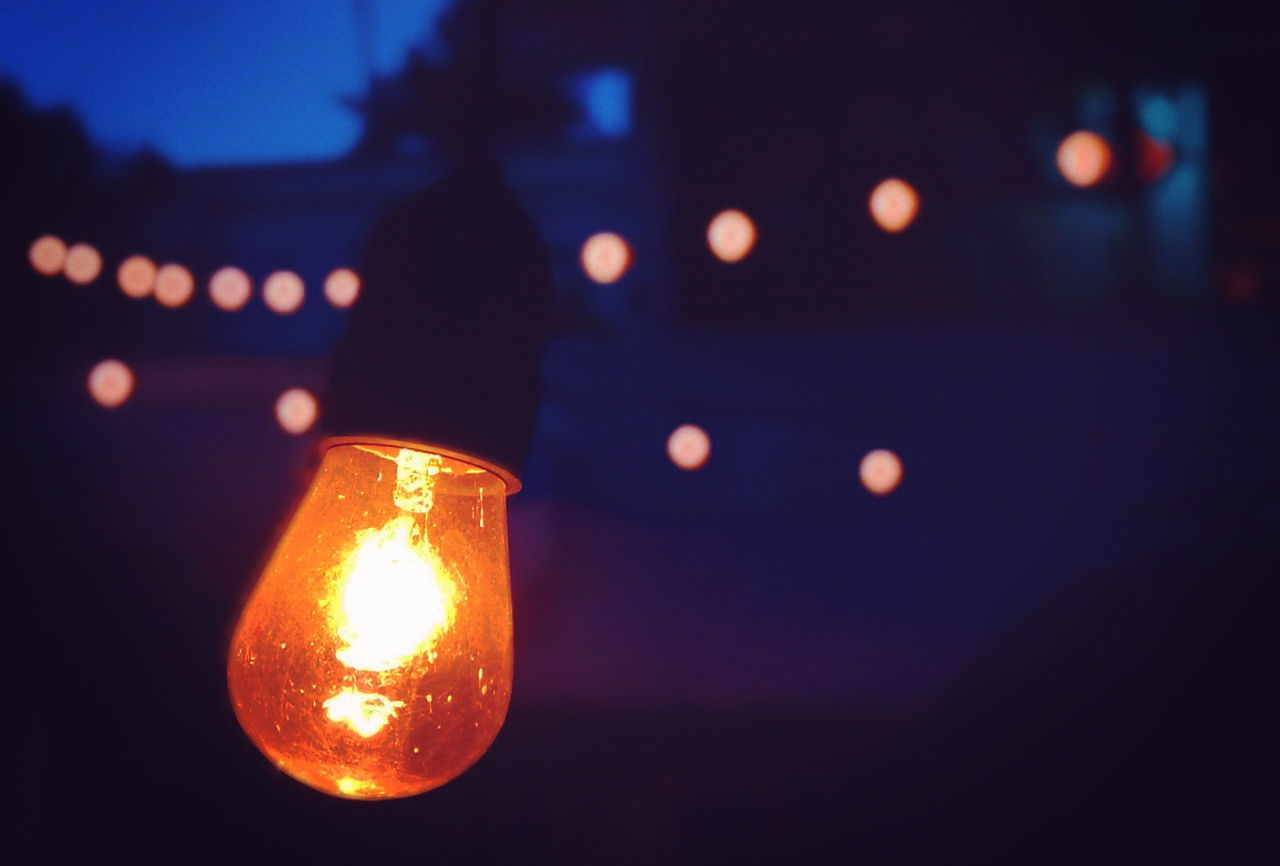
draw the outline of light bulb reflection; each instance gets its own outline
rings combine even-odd
[[[282,770],[306,784],[336,796],[371,799],[409,796],[444,784],[480,758],[505,719],[511,684],[511,612],[507,560],[504,480],[486,469],[453,457],[393,444],[340,442],[326,451],[312,484],[245,607],[234,634],[227,678],[236,715],[249,738]]]

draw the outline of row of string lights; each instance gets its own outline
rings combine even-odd
[[[146,256],[133,255],[120,262],[115,275],[121,292],[135,300],[151,296],[165,308],[184,306],[195,294],[195,279],[186,267],[173,263],[158,266]],[[69,247],[59,238],[49,234],[34,241],[28,256],[35,271],[46,276],[62,275],[76,285],[87,285],[98,279],[104,263],[94,246],[81,242]],[[1111,167],[1111,146],[1099,135],[1082,129],[1067,136],[1060,144],[1055,159],[1061,175],[1075,187],[1090,187],[1104,178]],[[912,224],[920,208],[919,194],[908,182],[896,177],[883,180],[868,195],[867,206],[870,217],[886,233],[900,233]],[[627,272],[634,256],[625,238],[611,231],[590,235],[582,245],[579,260],[586,275],[599,285],[615,283]],[[727,209],[713,216],[706,229],[706,242],[712,254],[729,265],[743,260],[755,246],[758,230],[749,216],[738,209]],[[95,364],[88,377],[88,389],[96,403],[114,409],[129,400],[135,385],[133,372],[123,361],[108,359]],[[668,437],[666,451],[673,465],[689,472],[703,467],[710,457],[711,441],[705,430],[694,424],[681,424]],[[860,464],[860,478],[869,492],[882,497],[897,488],[904,474],[901,459],[891,450],[878,448],[866,453]],[[313,428],[318,412],[317,398],[304,388],[290,388],[279,395],[275,407],[276,420],[283,430],[298,436]],[[209,299],[221,310],[232,312],[242,309],[252,297],[252,282],[242,269],[228,266],[216,271],[208,280]],[[305,283],[295,272],[282,270],[271,273],[262,283],[263,304],[278,314],[287,315],[300,309],[305,296]],[[337,309],[354,305],[360,291],[360,277],[350,268],[337,268],[324,281],[324,296]]]

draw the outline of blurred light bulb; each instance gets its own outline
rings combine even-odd
[[[632,255],[629,246],[622,237],[614,233],[604,232],[592,235],[584,243],[580,252],[580,261],[584,271],[590,279],[601,284],[613,283],[620,279],[630,266]]]
[[[155,299],[163,306],[170,308],[180,307],[190,300],[194,292],[195,285],[193,276],[188,269],[179,264],[166,264],[157,271],[154,288]]]
[[[740,211],[730,209],[717,214],[709,224],[707,232],[707,242],[713,254],[726,263],[734,263],[743,259],[753,248],[756,238],[756,227],[748,216]]]
[[[1067,135],[1060,144],[1056,156],[1057,165],[1063,177],[1070,183],[1079,187],[1087,187],[1096,183],[1104,177],[1109,169],[1112,161],[1111,149],[1106,140],[1092,132],[1083,130]]]
[[[101,254],[91,244],[77,243],[68,249],[63,266],[64,272],[68,280],[79,285],[86,285],[96,279],[101,272],[102,264]]]
[[[304,283],[298,275],[290,271],[276,271],[268,276],[264,282],[262,289],[264,302],[268,308],[279,314],[291,314],[301,307],[305,293]]]
[[[219,309],[230,312],[236,311],[244,307],[250,298],[252,291],[251,281],[245,272],[235,267],[227,266],[218,270],[210,277],[208,289],[211,300]]]
[[[896,178],[889,178],[877,185],[869,197],[868,206],[873,218],[882,229],[891,233],[901,232],[913,221],[918,210],[919,202],[917,193],[908,183]]]
[[[126,296],[136,299],[144,298],[153,291],[157,274],[157,268],[150,258],[140,255],[134,255],[125,259],[117,269],[117,282],[121,290]]]
[[[315,421],[317,414],[317,401],[310,392],[301,388],[291,388],[282,393],[276,403],[275,411],[278,423],[287,432],[299,435],[309,430]]]
[[[701,427],[691,424],[685,424],[678,427],[670,434],[667,445],[668,456],[677,467],[689,471],[700,469],[709,460],[710,448],[710,438]]]
[[[327,794],[356,799],[407,797],[440,786],[463,772],[485,752],[504,721],[511,689],[512,635],[505,496],[519,487],[514,478],[423,446],[348,437],[331,440],[311,485],[244,608],[233,636],[228,665],[229,689],[237,718],[252,742],[286,774]]]
[[[67,255],[67,248],[65,243],[58,237],[51,235],[45,235],[34,241],[29,249],[28,255],[29,261],[34,269],[39,273],[46,276],[54,276],[62,271]]]
[[[903,467],[900,459],[893,451],[885,449],[875,449],[866,454],[860,464],[860,478],[865,488],[874,495],[885,496],[892,492],[900,484],[903,474]]]
[[[89,393],[97,403],[105,408],[113,409],[123,404],[131,396],[134,386],[134,375],[127,365],[117,359],[108,359],[100,362],[91,369],[87,382]]]
[[[346,308],[352,306],[357,299],[361,288],[360,278],[356,272],[348,268],[337,268],[328,275],[324,284],[324,295],[333,307]]]

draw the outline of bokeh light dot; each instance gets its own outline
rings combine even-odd
[[[64,272],[68,280],[79,285],[87,285],[98,277],[102,268],[102,259],[96,248],[89,244],[83,243],[77,243],[68,249],[63,267]]]
[[[157,271],[154,288],[154,295],[157,302],[166,307],[173,308],[180,307],[189,301],[194,294],[195,284],[193,276],[188,269],[179,264],[170,263],[163,266]]]
[[[602,284],[612,283],[620,279],[630,266],[632,257],[630,247],[622,236],[609,232],[596,233],[588,238],[581,248],[580,261],[584,271],[593,281]]]
[[[245,272],[236,267],[226,266],[218,270],[210,277],[208,289],[211,300],[219,309],[230,312],[243,308],[250,298],[252,293],[251,281]]]
[[[264,302],[272,311],[283,315],[293,313],[301,307],[305,293],[303,281],[297,274],[290,271],[276,271],[267,277],[262,288]]]
[[[1057,165],[1063,177],[1070,183],[1078,187],[1087,187],[1095,184],[1105,176],[1112,163],[1111,148],[1105,140],[1093,132],[1082,130],[1070,134],[1060,143],[1056,156]]]
[[[900,232],[909,226],[918,212],[919,200],[917,193],[911,185],[899,178],[890,178],[883,181],[874,188],[868,199],[868,208],[875,222],[886,232],[895,233]]]
[[[706,464],[710,453],[710,438],[701,427],[691,424],[683,424],[676,428],[670,435],[667,442],[667,453],[672,462],[681,469],[688,471],[697,470]]]
[[[878,496],[884,496],[892,492],[900,483],[903,476],[903,468],[900,458],[893,451],[886,449],[876,449],[867,453],[862,460],[859,469],[860,478],[865,488],[870,492]]]
[[[134,384],[134,375],[127,365],[117,359],[108,359],[100,362],[91,369],[87,382],[90,395],[100,405],[106,408],[115,408],[126,402],[133,392]]]
[[[720,212],[711,220],[707,232],[707,242],[714,255],[726,263],[734,263],[743,259],[753,249],[756,239],[756,227],[748,216],[740,211],[731,209]]]
[[[283,392],[277,400],[275,409],[277,421],[283,430],[295,435],[300,435],[310,429],[316,420],[318,408],[316,400],[310,392],[301,388],[293,388]]]
[[[157,268],[153,261],[144,255],[134,255],[125,259],[119,266],[117,270],[117,282],[121,290],[126,296],[136,299],[144,298],[154,290],[157,274]]]
[[[29,249],[28,255],[29,261],[34,269],[39,273],[46,276],[53,276],[62,272],[67,254],[66,244],[58,237],[51,235],[44,235],[34,241]]]
[[[356,272],[349,268],[337,268],[328,275],[324,284],[324,293],[326,298],[332,306],[339,308],[348,308],[357,300],[361,286],[360,278]]]

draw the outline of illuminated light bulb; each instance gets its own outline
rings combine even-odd
[[[277,271],[268,276],[264,282],[262,289],[264,302],[268,308],[279,314],[285,315],[290,314],[299,309],[303,302],[305,291],[303,281],[297,274],[290,271]]]
[[[39,273],[46,276],[53,276],[62,272],[67,254],[66,244],[58,237],[51,235],[44,235],[33,242],[28,252],[28,259],[33,268]]]
[[[1078,187],[1087,187],[1095,184],[1105,176],[1111,165],[1112,159],[1111,148],[1103,138],[1092,132],[1083,130],[1074,132],[1064,138],[1057,149],[1056,162],[1062,176],[1070,183]]]
[[[707,232],[707,242],[713,254],[726,263],[734,263],[743,259],[753,248],[756,238],[756,228],[751,219],[741,211],[730,209],[717,214],[709,224]]]
[[[282,429],[298,436],[310,429],[317,418],[317,401],[310,392],[301,388],[292,388],[282,393],[276,402],[275,411],[277,420]]]
[[[625,239],[615,233],[603,232],[592,235],[584,243],[580,252],[580,261],[584,271],[590,279],[601,284],[610,284],[620,279],[630,266],[632,257],[630,248]]]
[[[154,289],[154,295],[157,302],[168,308],[177,308],[188,302],[194,294],[195,282],[189,270],[182,265],[170,263],[163,266],[157,271]]]
[[[245,306],[251,297],[252,291],[251,281],[245,272],[235,267],[228,266],[219,269],[210,277],[208,288],[210,299],[219,309],[229,312],[237,311]]]
[[[892,492],[900,483],[903,476],[903,467],[900,459],[893,451],[885,449],[876,449],[867,453],[861,461],[859,469],[860,478],[865,488],[874,495],[885,496]]]
[[[347,308],[353,305],[358,297],[360,290],[360,279],[356,272],[348,268],[339,268],[332,271],[327,277],[324,284],[324,293],[326,298],[332,306],[339,308]]]
[[[895,233],[903,231],[914,219],[918,211],[919,200],[914,188],[904,181],[896,178],[890,178],[883,181],[875,187],[868,199],[868,208],[875,222],[886,232]]]
[[[157,274],[157,267],[148,257],[140,255],[134,255],[125,259],[119,266],[117,270],[117,282],[122,292],[130,298],[139,299],[143,298],[150,294],[154,288]]]
[[[89,393],[98,404],[106,408],[113,409],[121,405],[128,400],[134,388],[134,375],[127,365],[117,359],[108,359],[100,362],[91,369],[87,381]]]
[[[63,270],[68,280],[79,285],[87,285],[97,278],[101,271],[102,265],[102,260],[98,251],[91,245],[83,243],[78,243],[68,248],[63,266]]]
[[[710,454],[710,438],[701,427],[691,424],[685,424],[676,428],[670,435],[667,442],[667,453],[672,462],[681,469],[691,471],[699,469],[706,464]]]
[[[252,742],[287,775],[328,794],[353,799],[384,799],[414,795],[442,785],[471,766],[487,749],[504,721],[512,686],[512,631],[505,498],[520,486],[510,473],[431,446],[367,437],[329,439],[316,475],[248,601],[233,634],[228,664],[228,684],[236,717]]]

